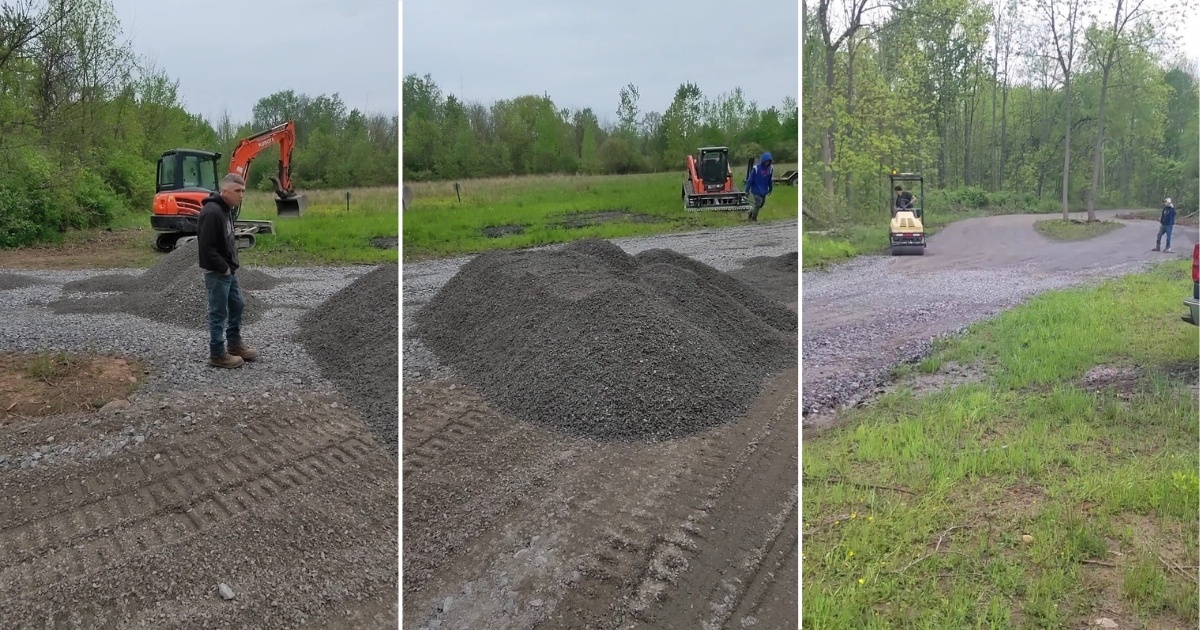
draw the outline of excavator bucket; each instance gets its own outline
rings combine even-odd
[[[300,217],[308,204],[306,196],[302,194],[287,198],[276,198],[275,201],[277,208],[277,215],[281,217]]]

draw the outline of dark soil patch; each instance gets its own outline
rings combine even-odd
[[[351,406],[362,413],[367,424],[394,457],[398,446],[399,406],[398,366],[399,362],[399,289],[398,266],[393,263],[381,265],[360,277],[302,316],[297,339],[316,360],[324,377],[335,384]]]
[[[1081,379],[1080,384],[1082,388],[1091,391],[1097,391],[1108,390],[1120,396],[1128,397],[1137,391],[1142,371],[1135,367],[1121,367],[1106,365],[1098,365],[1088,370]]]
[[[73,355],[65,353],[48,353],[26,354],[7,353],[0,356],[0,426],[24,418],[82,411],[93,411],[114,400],[124,399],[138,387],[144,368],[140,362],[130,358],[99,355]]]
[[[936,372],[930,373],[914,372],[898,379],[891,385],[884,388],[884,393],[903,388],[911,390],[915,396],[922,396],[954,388],[958,386],[982,382],[987,379],[987,374],[983,366],[978,364],[962,365],[952,361],[942,364]]]
[[[574,212],[565,214],[563,220],[550,224],[554,227],[573,229],[582,228],[615,222],[650,223],[659,223],[665,221],[660,217],[634,212],[627,210],[610,210],[606,211]]]
[[[45,284],[46,282],[38,278],[17,274],[4,272],[6,273],[0,273],[0,290],[10,290]]]
[[[587,238],[556,250],[486,252],[465,265],[417,315],[417,335],[444,361],[476,385],[495,406],[519,418],[589,437],[665,439],[692,433],[736,419],[756,395],[765,376],[796,364],[798,315],[729,275],[673,251],[649,250],[632,257],[608,241]]]
[[[518,235],[523,234],[525,230],[525,226],[521,225],[502,225],[500,226],[491,226],[483,228],[481,231],[484,235],[490,238],[500,238],[513,235]]]
[[[382,237],[380,238],[373,238],[370,242],[372,246],[381,249],[393,249],[397,247],[399,242],[398,237]]]

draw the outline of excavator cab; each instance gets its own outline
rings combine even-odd
[[[157,162],[156,193],[183,191],[192,192],[215,192],[218,188],[217,163],[221,156],[217,153],[188,149],[177,149],[164,152]]]

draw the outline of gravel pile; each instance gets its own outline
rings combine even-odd
[[[124,313],[191,329],[203,330],[207,328],[207,300],[203,272],[197,264],[197,245],[190,241],[161,259],[156,265],[139,275],[120,274],[95,276],[66,283],[63,288],[64,292],[115,293],[101,297],[65,298],[49,304],[55,313]],[[236,273],[246,307],[243,319],[244,324],[254,324],[266,309],[262,300],[248,291],[269,290],[280,284],[278,279],[253,269],[241,269]]]
[[[203,272],[199,267],[197,245],[194,241],[183,244],[165,256],[152,267],[139,275],[118,274],[97,276],[71,282],[64,285],[64,291],[92,293],[99,292],[152,293],[166,290],[181,277],[202,276]],[[242,268],[238,270],[237,275],[240,288],[244,290],[269,290],[275,288],[281,281],[277,278],[255,269]]]
[[[775,278],[766,278],[760,273],[748,273],[743,266],[749,257],[775,257],[797,252],[799,243],[798,221],[790,220],[715,229],[668,233],[654,236],[614,239],[609,242],[632,254],[652,249],[669,249],[726,272],[746,282],[783,304],[792,304],[798,301],[796,276],[770,272]],[[415,321],[418,314],[435,294],[474,256],[405,264],[403,268],[403,378],[406,388],[411,384],[449,376],[449,371],[416,335]],[[553,250],[560,249],[562,244],[537,249]]]
[[[45,281],[33,277],[17,274],[4,272],[0,274],[0,291],[5,290],[13,290],[41,284]]]
[[[184,273],[160,291],[141,291],[98,297],[60,299],[48,305],[56,313],[78,313],[83,314],[124,313],[160,322],[197,330],[207,330],[207,296],[204,281],[197,268],[197,273]],[[242,322],[247,325],[256,323],[266,309],[263,300],[243,290],[242,295],[246,305]]]
[[[632,257],[613,243],[590,238],[553,250],[484,253],[467,263],[417,315],[414,332],[442,361],[478,386],[495,406],[522,419],[596,438],[669,438],[688,434],[735,419],[756,395],[763,377],[795,363],[797,315],[717,270],[672,251],[652,248]]]
[[[296,338],[315,360],[324,378],[332,382],[362,415],[369,426],[388,451],[394,454],[398,443],[398,316],[399,306],[398,265],[383,264],[360,277],[302,316]]]

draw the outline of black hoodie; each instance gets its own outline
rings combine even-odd
[[[214,193],[205,199],[197,223],[197,240],[200,268],[218,273],[233,272],[239,268],[237,244],[234,236],[232,212],[231,207],[219,193]]]

